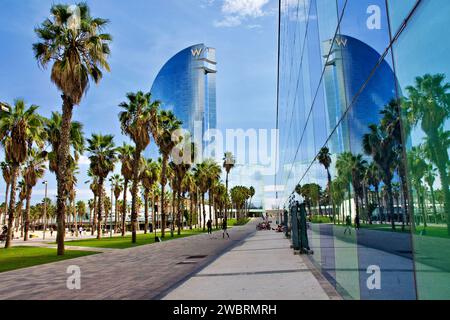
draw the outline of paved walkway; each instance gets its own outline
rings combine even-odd
[[[245,239],[241,244],[225,254],[167,295],[163,299],[172,300],[237,300],[241,299],[248,300],[317,300],[340,299],[335,293],[312,267],[305,256],[294,255],[289,242],[282,233],[276,233],[272,231],[260,231]]]
[[[178,285],[213,261],[219,256],[242,241],[255,232],[256,219],[245,226],[230,229],[231,240],[222,239],[221,232],[217,232],[212,236],[204,234],[122,250],[111,250],[98,254],[4,273],[0,273],[0,300],[11,299],[64,300],[107,299],[158,299],[168,293],[173,287]],[[68,277],[67,268],[73,265],[79,266],[81,271],[81,290],[69,290],[66,285]]]

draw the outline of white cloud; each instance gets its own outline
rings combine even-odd
[[[228,16],[223,19],[224,20],[218,21],[214,21],[214,26],[217,27],[233,27],[238,26],[242,24],[241,19],[240,17],[232,16]]]
[[[270,0],[225,0],[222,9],[223,14],[235,15],[243,17],[249,16],[250,17],[260,17],[265,15],[263,8]]]
[[[265,7],[271,0],[224,0],[221,10],[224,16],[222,20],[218,21],[214,21],[214,27],[235,27],[241,25],[243,21],[251,18],[257,18],[272,14],[272,11],[264,9]],[[259,25],[253,24],[251,29],[257,28]]]
[[[262,28],[262,26],[258,24],[253,24],[255,25],[248,25],[247,28],[250,29],[258,29]]]

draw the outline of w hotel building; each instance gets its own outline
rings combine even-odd
[[[162,101],[162,108],[168,110],[172,110],[177,117],[183,122],[183,128],[189,131],[192,136],[195,133],[197,139],[202,138],[207,130],[216,128],[217,124],[216,115],[216,49],[207,47],[201,43],[187,48],[174,55],[162,68],[158,74],[154,82],[151,90],[152,98]]]
[[[293,199],[306,204],[311,220],[309,238],[314,254],[310,258],[344,297],[350,299],[450,299],[450,163],[449,159],[450,135],[450,33],[446,32],[450,15],[450,0],[280,0],[280,17],[278,123],[280,130],[280,168],[276,176],[276,184],[285,191],[277,196],[279,208],[289,210]],[[353,223],[360,221],[360,229],[344,233],[344,225],[349,216]]]

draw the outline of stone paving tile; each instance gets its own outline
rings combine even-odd
[[[202,300],[206,299],[219,300],[300,300],[309,300],[316,299],[320,300],[337,299],[321,279],[316,277],[314,266],[307,264],[307,257],[294,255],[289,242],[283,234],[267,231],[260,231],[247,238],[234,248],[223,255],[207,266],[185,282],[167,294],[163,299],[170,300]]]
[[[212,237],[206,234],[193,236],[160,243],[119,250],[113,249],[95,255],[62,261],[8,272],[0,273],[0,300],[8,299],[21,300],[57,300],[68,299],[72,300],[105,299],[154,299],[160,297],[173,287],[201,269],[223,253],[238,244],[249,235],[254,233],[258,221],[254,220],[245,226],[241,227],[235,227],[229,230],[232,240],[223,239],[220,231],[214,233]],[[71,274],[67,274],[67,267],[72,265],[79,266],[81,271],[81,290],[67,290],[66,281]],[[193,255],[206,255],[206,259],[199,259],[196,264],[176,264]]]

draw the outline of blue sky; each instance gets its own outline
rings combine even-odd
[[[92,133],[115,134],[117,145],[129,140],[122,136],[117,118],[118,104],[124,100],[127,92],[141,90],[149,91],[159,70],[168,59],[179,51],[193,44],[202,43],[217,49],[218,70],[217,87],[218,129],[235,128],[272,129],[275,125],[277,44],[277,0],[131,0],[127,1],[113,0],[86,1],[91,7],[92,15],[110,19],[110,24],[107,30],[114,37],[110,61],[112,72],[105,75],[99,86],[93,84],[79,107],[75,108],[74,119],[84,123],[87,137]],[[12,103],[15,98],[24,98],[28,104],[39,104],[41,114],[48,117],[53,110],[61,111],[60,94],[50,80],[49,71],[40,69],[35,61],[31,47],[37,40],[33,30],[49,15],[49,10],[55,0],[0,0],[0,44],[0,100]],[[84,182],[87,178],[85,173],[88,167],[87,161],[81,161],[77,194],[80,199],[89,199],[91,194]],[[49,174],[45,177],[49,182],[49,196],[54,199],[56,192],[56,183],[53,175]],[[34,190],[34,202],[41,200],[44,187],[40,184]],[[0,178],[0,201],[4,201],[4,182]],[[65,1],[64,3],[72,4],[78,1]]]

